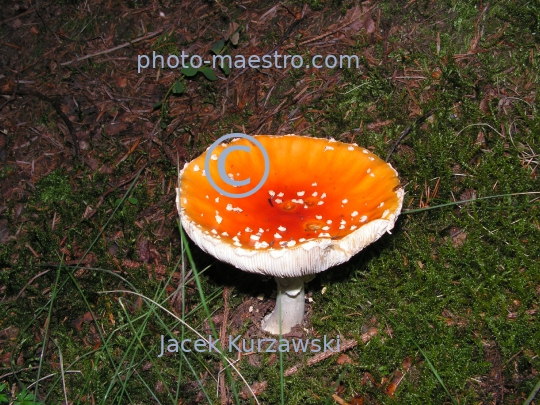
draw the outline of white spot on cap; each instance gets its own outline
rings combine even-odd
[[[301,191],[297,192],[297,195],[301,197],[305,194],[305,191]]]
[[[206,177],[206,175],[205,170],[202,170],[202,176],[205,177]]]
[[[390,211],[389,210],[385,210],[383,213],[382,217],[383,219],[388,215]]]
[[[207,198],[205,199],[209,199],[209,196],[208,195],[204,196]]]
[[[276,239],[281,239],[282,237],[279,233],[275,233],[274,236]]]
[[[223,219],[222,217],[217,214],[216,213],[215,218],[217,223],[220,224],[221,224],[221,223]]]
[[[212,233],[217,235],[219,233],[214,229],[211,230]]]
[[[345,226],[344,225],[340,225],[339,229],[345,229]]]
[[[375,177],[374,173],[370,173],[371,178],[372,177]]]
[[[318,192],[313,192],[312,195],[314,197],[316,197],[318,194]]]
[[[320,237],[330,237],[332,236],[328,233],[321,233],[317,236]]]
[[[279,231],[284,232],[286,231],[286,228],[282,226],[279,226],[278,229]]]
[[[322,199],[326,198],[326,193],[323,193],[321,196]]]
[[[324,203],[324,201],[320,201],[316,204],[319,205],[323,205]]]
[[[354,147],[353,146],[349,146],[348,149],[348,150],[353,151],[354,149]]]
[[[342,202],[344,204],[348,203],[348,199],[343,199]]]
[[[245,232],[253,232],[251,231],[253,230],[248,227],[246,227],[245,230]]]
[[[357,226],[356,225],[352,225],[350,228],[351,231],[355,230],[356,228],[357,230]]]
[[[384,202],[382,202],[376,207],[378,208],[382,208],[380,207],[384,206]]]
[[[228,236],[230,235],[226,232],[222,232],[221,235],[224,236]]]
[[[273,190],[269,190],[268,192],[271,197],[274,197],[275,196],[275,192]]]
[[[198,165],[194,165],[193,171],[194,170],[196,172],[197,172],[201,169],[200,168]]]
[[[304,203],[303,199],[292,199],[290,200],[294,203],[302,204]]]
[[[330,146],[325,146],[324,152],[328,151],[329,150],[334,150],[334,148]]]
[[[282,200],[278,198],[279,199],[275,199],[275,201],[277,204],[281,204],[282,202]]]
[[[359,212],[355,211],[350,215],[353,217],[357,216],[359,214],[357,213]]]
[[[232,204],[229,203],[226,208],[227,211],[232,211],[233,209],[233,208]]]
[[[260,238],[260,236],[254,235],[250,235],[250,239],[258,241]]]
[[[296,241],[294,240],[290,240],[292,241],[287,242],[287,246],[290,247],[294,246],[295,244],[296,246]]]
[[[277,194],[278,197],[282,197],[285,195],[283,194],[285,193],[281,192]]]
[[[233,211],[236,212],[241,212],[244,210],[240,209],[242,208],[237,207],[233,208]]]
[[[366,220],[369,218],[365,215],[361,217],[359,221],[362,223],[366,221]]]
[[[343,225],[347,224],[346,223],[346,221],[345,220],[341,220],[340,224]]]
[[[368,150],[364,149],[363,148],[363,153],[367,154],[370,152]]]
[[[237,241],[233,243],[235,244],[233,245],[240,247],[243,245],[239,242]]]
[[[321,229],[326,231],[330,229],[330,227],[329,226],[328,226],[321,227],[323,228]]]
[[[373,157],[369,157],[369,160],[373,161],[376,159]]]
[[[304,208],[307,209],[308,207],[308,205],[304,205]]]
[[[234,179],[234,174],[230,173],[228,173],[227,176],[232,179]]]
[[[317,184],[315,181],[313,184],[312,182],[312,186],[315,186],[313,187],[317,186]]]
[[[258,233],[262,234],[263,232],[264,234],[264,229],[260,228],[259,227]]]
[[[300,238],[299,241],[301,243],[306,241],[306,239],[304,238]]]
[[[186,204],[187,204],[187,199],[185,198],[183,198],[183,203]]]
[[[323,217],[321,215],[317,215],[315,216],[317,220],[318,218],[320,221]]]
[[[219,197],[216,197],[215,200],[216,203],[219,203]]]
[[[238,236],[235,236],[231,239],[233,239],[233,241],[239,242],[239,240]]]
[[[218,158],[217,154],[213,154],[212,156],[211,154],[211,160],[218,160]]]
[[[327,220],[326,223],[328,224],[332,224],[332,220]]]
[[[368,168],[367,171],[367,173],[370,173],[371,172],[371,168]]]

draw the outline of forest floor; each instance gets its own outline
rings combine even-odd
[[[169,404],[226,403],[297,404],[540,404],[540,262],[540,178],[540,103],[538,95],[540,59],[540,6],[521,1],[389,1],[372,2],[289,0],[276,5],[261,1],[17,1],[3,7],[0,30],[0,402],[92,404],[98,403]],[[410,130],[389,157],[406,191],[404,210],[393,231],[344,264],[320,274],[307,285],[306,323],[286,338],[305,339],[341,336],[344,349],[333,355],[306,353],[170,353],[158,358],[161,335],[195,339],[193,329],[204,336],[264,338],[259,322],[275,303],[275,281],[221,264],[189,242],[184,253],[174,200],[178,170],[226,133],[295,134],[354,142],[385,158],[406,130]],[[182,52],[209,60],[216,54],[232,56],[233,66],[172,67]],[[272,56],[273,67],[256,68],[241,64],[251,55]],[[300,55],[306,63],[298,68],[273,55]],[[353,66],[339,66],[339,55],[356,56]],[[307,66],[315,54],[322,61],[335,68]]]

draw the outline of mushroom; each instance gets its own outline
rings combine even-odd
[[[263,319],[262,329],[273,334],[284,334],[303,321],[305,300],[304,283],[312,279],[315,274],[348,260],[354,255],[392,229],[402,207],[404,192],[400,186],[396,171],[388,164],[366,149],[355,145],[331,140],[291,135],[280,136],[260,135],[254,137],[264,147],[270,162],[269,174],[262,187],[248,197],[236,198],[229,195],[248,193],[265,173],[264,155],[260,148],[254,148],[248,139],[234,139],[228,144],[223,143],[215,147],[209,160],[209,174],[204,170],[207,151],[189,163],[180,171],[176,202],[182,225],[189,236],[204,251],[242,270],[275,277],[278,287],[278,294],[274,311]],[[241,150],[232,152],[222,165],[228,177],[225,181],[219,176],[218,156],[231,145],[242,146]],[[209,175],[221,191],[217,191],[208,179]]]

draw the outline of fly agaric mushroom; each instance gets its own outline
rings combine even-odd
[[[235,198],[224,194],[239,194],[249,192],[265,172],[264,156],[260,149],[253,147],[248,139],[235,139],[228,144],[217,145],[211,156],[208,173],[204,171],[207,152],[190,162],[180,171],[176,202],[182,225],[193,241],[203,250],[219,259],[245,271],[274,276],[279,286],[275,310],[263,320],[263,330],[273,334],[288,333],[292,327],[302,322],[304,314],[304,284],[320,272],[348,260],[354,255],[392,229],[401,210],[404,194],[395,170],[368,150],[353,144],[294,135],[276,136],[263,135],[253,137],[262,144],[268,155],[270,168],[267,180],[256,192],[246,198]],[[224,169],[229,178],[237,181],[235,186],[219,177],[218,156],[231,145],[242,146],[244,151],[235,151],[225,160]],[[209,173],[215,183],[224,193],[218,192],[208,180]],[[249,179],[255,183],[240,185],[240,180]]]

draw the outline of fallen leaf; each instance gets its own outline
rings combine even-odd
[[[372,337],[377,335],[378,334],[378,330],[376,327],[372,327],[368,329],[367,332],[362,334],[361,337],[363,343],[367,343]]]
[[[116,135],[123,131],[127,130],[129,125],[123,122],[109,122],[104,125],[104,129],[108,136],[109,135]]]
[[[355,394],[355,396],[349,401],[350,405],[364,405],[364,397],[357,394]]]
[[[406,372],[410,369],[412,362],[412,358],[409,356],[407,356],[402,363],[402,367],[405,372]]]
[[[338,357],[337,362],[337,364],[342,365],[346,363],[353,363],[352,359],[347,355],[346,354],[342,354]]]
[[[123,88],[127,86],[128,82],[126,78],[124,77],[117,77],[116,82],[118,87]]]
[[[386,393],[391,396],[394,396],[397,389],[401,383],[403,379],[404,375],[401,371],[397,370],[396,371],[390,383],[386,389]]]

